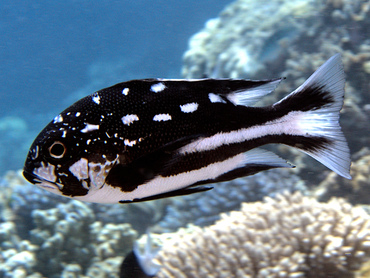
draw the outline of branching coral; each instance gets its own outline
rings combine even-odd
[[[66,204],[60,204],[57,208],[46,210],[36,210],[32,213],[34,221],[37,227],[31,231],[31,241],[34,245],[39,246],[36,255],[38,260],[36,270],[45,275],[52,277],[63,271],[65,265],[69,265],[78,264],[84,271],[94,262],[121,255],[125,255],[132,247],[134,239],[137,235],[128,223],[116,224],[108,224],[104,225],[100,222],[94,222],[95,218],[93,211],[85,204],[78,201],[73,200]]]
[[[342,199],[334,198],[327,203],[320,203],[312,198],[304,197],[299,193],[292,194],[284,193],[275,199],[265,198],[263,202],[249,203],[243,203],[241,210],[222,215],[222,219],[214,225],[202,229],[198,228],[192,233],[174,237],[165,244],[158,258],[163,266],[158,274],[158,278],[171,277],[298,277],[353,277],[353,271],[359,268],[361,264],[370,253],[370,218],[363,209],[353,207]]]

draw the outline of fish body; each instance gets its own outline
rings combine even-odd
[[[42,130],[33,143],[25,163],[23,174],[28,181],[57,194],[85,201],[103,203],[121,203],[148,200],[164,197],[188,194],[211,189],[203,184],[230,180],[273,168],[292,166],[274,153],[258,148],[263,145],[273,143],[283,144],[295,147],[313,157],[343,177],[349,178],[350,158],[348,146],[339,124],[339,113],[343,104],[345,78],[340,56],[336,54],[323,65],[302,85],[279,102],[267,107],[252,107],[258,100],[275,89],[281,79],[256,81],[248,80],[214,79],[187,80],[149,79],[127,81],[101,90],[78,101],[58,115]]]

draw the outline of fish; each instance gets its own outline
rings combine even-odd
[[[147,238],[142,252],[140,249],[137,241],[134,242],[133,248],[124,258],[120,266],[119,277],[122,278],[149,278],[154,277],[159,271],[161,267],[154,259],[158,254],[161,248],[159,247],[153,247],[152,240],[149,231],[146,232]]]
[[[283,78],[264,80],[230,79],[170,79],[154,78],[126,81],[98,91],[79,100],[56,116],[37,136],[31,146],[24,165],[23,174],[28,181],[50,192],[83,201],[99,203],[130,203],[202,192],[212,189],[215,183],[243,177],[274,168],[290,168],[295,167],[274,153],[259,147],[268,144],[283,144],[297,149],[309,155],[342,177],[350,179],[350,153],[348,145],[339,123],[339,113],[344,103],[345,73],[339,52],[325,62],[299,87],[276,103],[265,106],[254,106],[260,99],[275,90]]]

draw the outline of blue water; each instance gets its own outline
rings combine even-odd
[[[190,36],[199,31],[208,19],[216,16],[230,0],[191,0],[187,1],[169,0],[150,1],[146,0],[124,1],[33,1],[7,0],[0,3],[0,93],[1,97],[0,108],[0,174],[9,169],[17,169],[21,168],[29,146],[36,135],[51,118],[81,96],[115,83],[135,78],[157,77],[176,78],[180,77],[182,54],[186,49]]]

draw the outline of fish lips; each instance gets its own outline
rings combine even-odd
[[[40,183],[40,181],[36,180],[36,176],[35,175],[30,173],[25,169],[24,168],[22,175],[23,173],[23,177],[29,182],[33,184]]]
[[[60,192],[63,187],[61,184],[47,180],[27,171],[27,169],[24,169],[23,171],[23,175],[25,179],[31,183],[39,186],[46,190],[56,194],[60,194]]]

